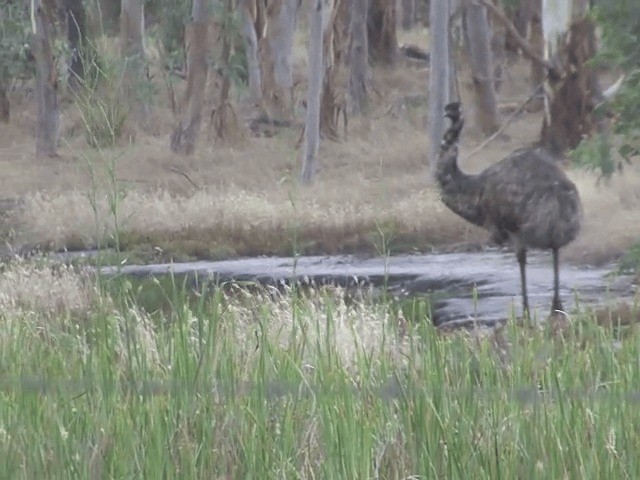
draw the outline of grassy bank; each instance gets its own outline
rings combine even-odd
[[[119,246],[130,263],[216,259],[262,255],[361,253],[373,254],[439,250],[453,250],[486,243],[488,234],[457,217],[445,208],[435,187],[407,171],[384,182],[379,178],[361,182],[357,189],[349,189],[348,183],[358,177],[348,172],[334,183],[323,182],[306,189],[288,183],[274,188],[254,186],[252,190],[238,187],[208,188],[190,193],[177,194],[162,190],[145,191],[127,189],[116,183],[112,190],[102,188],[91,191],[72,190],[58,193],[39,193],[23,198],[21,205],[7,214],[6,224],[15,232],[9,240],[16,245],[38,246],[46,250],[78,250]],[[583,228],[577,240],[563,249],[563,259],[581,263],[593,264],[619,259],[640,237],[640,197],[636,188],[640,172],[630,168],[623,177],[615,177],[609,185],[596,186],[594,175],[578,171],[569,171],[579,188],[585,207],[585,218]]]
[[[391,478],[636,478],[640,473],[636,451],[640,436],[638,401],[640,338],[636,328],[598,327],[586,313],[561,329],[516,327],[513,323],[496,333],[444,334],[433,328],[426,316],[427,306],[420,303],[400,315],[389,304],[369,301],[366,296],[346,303],[339,289],[301,296],[296,291],[248,294],[242,289],[200,297],[162,286],[165,297],[163,312],[144,311],[135,300],[138,291],[124,280],[98,285],[66,268],[53,269],[22,264],[12,265],[0,278],[0,365],[2,370],[0,424],[0,475],[4,478]]]

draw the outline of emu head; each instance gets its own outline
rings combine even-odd
[[[462,114],[461,102],[453,102],[445,105],[445,112],[444,116],[450,119],[453,123],[457,122],[460,118]]]

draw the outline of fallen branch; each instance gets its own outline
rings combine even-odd
[[[194,180],[192,180],[190,176],[185,172],[181,170],[176,167],[169,167],[169,171],[180,175],[184,177],[192,186],[198,190],[202,189],[201,188]]]
[[[539,84],[534,90],[521,105],[519,105],[505,121],[502,127],[498,130],[465,156],[464,159],[465,161],[475,155],[483,149],[505,131],[506,129],[519,113],[521,113],[524,108],[542,89],[542,84]]]
[[[488,0],[476,0],[473,4],[478,4],[483,6],[489,10],[500,23],[507,29],[514,40],[522,50],[524,56],[530,60],[544,67],[550,75],[559,78],[560,76],[557,67],[534,51],[528,41],[521,36],[513,24],[501,10]]]

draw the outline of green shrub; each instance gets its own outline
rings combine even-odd
[[[624,273],[640,274],[640,240],[638,240],[625,254],[621,260],[619,266],[619,272]]]
[[[615,171],[622,169],[622,160],[617,160],[613,155],[609,138],[603,134],[598,134],[596,136],[584,139],[569,155],[574,164],[579,167],[587,170],[600,172],[598,182],[603,179],[609,180]]]
[[[640,2],[634,2],[626,0],[599,1],[593,10],[593,17],[601,28],[602,36],[602,48],[595,59],[595,63],[621,69],[626,75],[620,90],[616,95],[612,103],[612,109],[616,116],[614,128],[614,132],[622,136],[623,143],[618,152],[625,158],[640,154],[640,50],[636,47],[640,36]]]

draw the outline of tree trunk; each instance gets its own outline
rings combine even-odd
[[[430,162],[430,179],[434,178],[436,163],[444,130],[444,120],[443,116],[444,106],[452,101],[451,88],[451,57],[449,31],[450,6],[448,1],[430,1],[430,63],[429,86],[429,128],[430,150],[429,154]]]
[[[321,102],[321,111],[320,130],[322,135],[332,139],[339,139],[338,129],[340,118],[343,119],[345,135],[347,130],[347,104],[346,100],[348,85],[347,60],[349,38],[350,16],[350,6],[348,0],[332,0],[333,4],[329,24],[325,25],[323,38],[324,78]]]
[[[305,125],[305,136],[303,150],[303,166],[301,176],[302,183],[308,184],[312,182],[318,169],[317,156],[320,139],[320,114],[322,89],[324,73],[323,50],[323,37],[325,12],[327,7],[326,0],[313,0],[309,13],[310,25],[308,63],[308,84],[307,107]]]
[[[532,5],[540,0],[520,0],[512,9],[508,11],[508,17],[512,22],[517,31],[522,38],[527,38],[528,34],[527,34],[530,21],[530,16],[533,10]],[[505,38],[505,51],[512,57],[517,57],[520,48],[518,43],[510,32],[507,30]]]
[[[71,56],[68,67],[69,73],[68,82],[70,90],[76,90],[84,78],[84,74],[83,55],[87,52],[83,51],[86,44],[84,41],[86,33],[86,19],[85,12],[82,0],[65,0],[64,4],[66,15],[67,38]]]
[[[121,0],[99,0],[97,1],[100,18],[99,19],[101,33],[110,33],[117,32],[118,22],[121,12]],[[90,14],[92,9],[88,10]]]
[[[8,96],[7,87],[4,81],[0,80],[0,122],[5,123],[9,123],[10,117],[10,104]]]
[[[185,40],[187,52],[187,84],[181,114],[186,111],[186,115],[179,121],[170,138],[170,147],[173,152],[189,155],[194,151],[202,120],[202,111],[204,103],[208,69],[207,58],[208,36],[208,0],[193,0],[191,21],[185,31]]]
[[[59,125],[59,117],[57,91],[58,85],[57,72],[55,67],[53,50],[52,23],[53,5],[45,0],[36,0],[32,3],[33,11],[34,27],[32,45],[32,50],[36,63],[36,86],[38,109],[38,114],[36,134],[36,154],[42,156],[57,156],[57,145]]]
[[[488,26],[490,33],[490,45],[492,57],[493,69],[493,77],[494,89],[497,94],[499,92],[503,81],[503,71],[507,61],[507,53],[506,49],[507,35],[507,29],[502,23],[493,19],[493,18],[487,10]],[[497,5],[501,4],[500,0],[494,0]]]
[[[242,21],[241,31],[244,41],[248,67],[248,79],[249,87],[253,102],[257,104],[260,102],[262,89],[261,86],[260,65],[258,51],[258,37],[256,31],[260,29],[259,19],[264,16],[264,11],[260,16],[258,10],[261,6],[260,2],[257,3],[252,0],[240,0],[239,6],[241,14],[241,23]]]
[[[124,63],[124,76],[123,83],[125,95],[131,103],[134,116],[139,125],[145,130],[149,129],[150,110],[141,93],[144,81],[147,77],[145,57],[144,36],[144,19],[143,0],[121,0],[120,32],[121,36],[121,56]]]
[[[413,27],[415,20],[416,0],[402,0],[402,28],[405,30],[409,30]]]
[[[490,135],[498,129],[500,123],[497,106],[497,102],[495,90],[493,62],[490,38],[491,37],[486,8],[480,4],[468,3],[466,7],[465,22],[465,29],[467,33],[469,53],[476,104],[476,121],[484,135]]]
[[[221,41],[221,50],[219,60],[222,72],[222,82],[219,95],[214,108],[211,114],[211,119],[217,138],[221,140],[228,138],[229,134],[232,133],[236,126],[236,117],[229,99],[231,87],[230,65],[232,41],[235,30],[232,25],[232,21],[234,9],[234,0],[224,0],[224,10],[222,14],[222,19],[220,31]],[[230,120],[234,121],[233,125]]]
[[[352,0],[352,10],[350,18],[351,31],[349,51],[350,55],[349,61],[350,66],[349,89],[353,112],[357,114],[363,113],[368,108],[369,93],[371,82],[371,77],[368,60],[368,47],[367,26],[366,21],[368,13],[368,8],[369,0]]]
[[[542,143],[554,151],[560,153],[577,146],[585,135],[590,134],[597,125],[594,116],[594,96],[599,90],[594,71],[586,64],[596,52],[596,47],[594,25],[586,15],[587,11],[586,2],[553,2],[543,0],[543,26],[545,45],[545,58],[554,65],[558,65],[562,75],[547,75],[544,87],[545,113],[541,135]]]
[[[534,52],[540,57],[544,57],[544,36],[542,26],[542,0],[530,0],[528,16],[530,23],[529,42]],[[541,87],[545,77],[545,71],[543,66],[538,62],[532,61],[530,64],[530,80],[532,92],[539,89],[539,93],[532,99],[527,108],[530,112],[542,110],[544,103],[544,98]]]
[[[294,36],[296,25],[296,17],[300,4],[300,0],[268,0],[266,10],[266,17],[264,37],[260,39],[259,46],[260,53],[262,94],[263,106],[270,117],[277,120],[290,121],[293,116],[293,86],[292,63],[292,52]]]
[[[417,0],[416,11],[417,15],[423,27],[430,28],[430,14],[431,4],[430,0]],[[450,5],[450,11],[454,11],[453,10]]]
[[[373,63],[387,66],[392,65],[396,62],[398,55],[397,28],[396,12],[397,2],[390,0],[370,0],[367,23],[368,33],[369,54]]]

